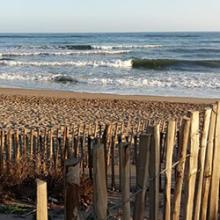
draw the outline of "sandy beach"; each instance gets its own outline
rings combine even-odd
[[[0,88],[0,126],[4,128],[10,127],[13,128],[27,127],[25,128],[40,127],[54,127],[64,125],[72,125],[82,123],[93,123],[97,122],[101,123],[122,122],[130,121],[131,123],[135,123],[139,120],[143,120],[152,119],[161,121],[173,118],[173,119],[177,119],[187,114],[188,110],[197,110],[201,111],[216,101],[216,99],[208,99],[173,97],[145,96],[129,96],[105,94],[87,93],[80,93],[45,90],[13,89],[9,88]]]

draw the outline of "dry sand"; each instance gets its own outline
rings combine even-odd
[[[80,93],[57,91],[42,90],[8,89],[2,88],[0,91],[0,126],[5,128],[8,127],[38,127],[49,126],[72,125],[86,122],[87,123],[94,123],[95,121],[105,123],[114,122],[131,121],[131,123],[135,123],[139,120],[143,120],[152,118],[156,120],[166,120],[172,118],[179,118],[182,116],[186,115],[189,110],[196,110],[203,111],[208,106],[216,101],[216,99],[183,98],[175,97],[138,96],[128,96],[104,94]]]

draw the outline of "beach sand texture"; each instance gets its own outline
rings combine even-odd
[[[10,89],[0,89],[0,126],[4,128],[19,128],[24,127],[28,128],[45,127],[59,127],[63,125],[67,126],[71,126],[82,123],[88,124],[95,123],[103,123],[125,122],[130,121],[131,124],[135,124],[140,120],[145,120],[152,119],[158,121],[162,121],[170,119],[177,119],[187,114],[188,110],[197,110],[201,111],[217,100],[211,99],[205,99],[169,97],[137,96],[128,96],[100,94],[64,92],[58,91],[36,90]]]

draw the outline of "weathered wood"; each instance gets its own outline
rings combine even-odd
[[[6,136],[7,140],[6,138],[7,144],[7,149],[6,154],[7,152],[6,156],[7,162],[6,160],[7,164],[7,173],[10,173],[10,169],[12,156],[12,142],[11,129],[9,129]]]
[[[32,162],[33,159],[33,152],[34,138],[33,131],[31,128],[30,133],[30,157],[29,157]]]
[[[16,147],[15,156],[15,160],[18,162],[20,159],[20,147],[19,136],[19,132],[20,131],[16,130],[15,137],[15,143]]]
[[[4,151],[5,147],[4,142],[4,131],[5,130],[1,129],[1,138],[0,153],[0,173],[3,173],[4,169],[4,162],[5,164],[4,155]]]
[[[130,149],[128,144],[122,143],[123,144],[119,147],[122,147],[121,154],[122,152],[121,158],[122,156],[122,174],[121,172],[122,178],[121,176],[122,184],[122,197],[123,207],[122,205],[123,212],[122,219],[125,220],[129,220],[130,218],[130,211],[131,213],[130,206],[130,168]]]
[[[141,190],[140,191],[136,196],[135,201],[134,213],[133,218],[135,220],[142,220],[144,219],[145,201],[145,197],[147,188],[147,184],[149,172],[148,168],[149,168],[150,145],[150,138],[151,138],[149,134],[144,134],[140,136],[140,144],[138,158],[136,166],[137,166],[137,191]]]
[[[150,160],[149,175],[150,179],[149,200],[150,207],[149,208],[150,216],[150,220],[158,220],[159,212],[159,186],[160,166],[160,126],[159,124],[151,128],[153,136],[151,139],[150,152]]]
[[[199,158],[199,170],[200,170],[197,183],[196,186],[195,208],[194,215],[194,220],[199,220],[200,218],[200,209],[202,209],[204,208],[199,206],[201,206],[202,193],[202,189],[204,170],[204,166],[206,154],[207,143],[208,135],[210,124],[211,113],[212,111],[211,109],[207,109],[205,112],[203,129],[202,134],[200,151]]]
[[[182,135],[181,136],[179,154],[178,159],[179,157],[179,163],[177,166],[176,179],[176,183],[174,197],[174,207],[172,217],[173,220],[179,220],[180,213],[181,207],[181,198],[183,185],[186,157],[187,148],[189,143],[190,122],[190,120],[186,118],[184,118],[183,123],[183,127],[181,130]]]
[[[217,103],[216,120],[216,126],[214,136],[214,148],[213,159],[212,176],[210,190],[210,196],[209,211],[209,215],[208,219],[212,220],[217,219],[218,219],[218,215],[219,195],[219,190],[220,170],[220,102]]]
[[[40,148],[40,132],[38,128],[37,130],[36,136],[35,141],[36,139],[35,147],[36,151],[35,152],[35,170],[38,175],[40,171],[40,151],[41,153]]]
[[[53,151],[53,131],[51,127],[50,131],[49,146],[49,155],[50,167],[50,169],[52,165]]]
[[[23,150],[22,155],[22,159],[25,161],[27,158],[27,143],[26,134],[26,130],[24,127],[22,134],[23,138],[22,139],[23,143],[22,150]]]
[[[212,172],[213,154],[214,141],[214,137],[216,122],[216,115],[217,105],[213,105],[213,110],[211,114],[211,119],[208,137],[207,151],[206,154],[204,172],[204,176],[202,194],[202,201],[201,216],[201,220],[205,220],[207,219],[208,209],[209,196],[210,192],[210,188]]]
[[[47,200],[47,183],[43,181],[38,179],[37,182],[37,218],[35,219],[40,220],[47,220],[48,218]]]
[[[105,166],[106,178],[106,182],[107,184],[107,180],[108,164],[108,149],[109,137],[111,129],[111,125],[109,124],[107,124],[104,130],[104,132],[102,138],[102,142],[104,146],[105,162]]]
[[[115,188],[115,138],[116,137],[112,136],[111,149],[111,187],[113,191]]]
[[[105,166],[104,146],[104,145],[99,142],[97,142],[94,147],[93,152],[93,180],[94,196],[94,200],[95,212],[97,219],[98,220],[105,220],[107,217],[107,194]]]
[[[80,209],[79,211],[80,205],[80,163],[79,163],[76,165],[68,167],[66,165],[68,164],[65,160],[66,173],[65,176],[65,213],[64,211],[65,220],[80,220]]]
[[[45,127],[44,131],[44,135],[42,147],[43,147],[42,156],[42,163],[41,161],[42,165],[42,171],[44,175],[46,171],[47,154],[47,130]]]
[[[166,220],[170,220],[171,216],[171,187],[172,169],[172,162],[174,146],[175,142],[176,126],[176,122],[174,121],[169,121],[168,126],[166,144],[166,151],[165,170],[165,208],[164,219]]]
[[[122,139],[121,135],[119,136],[118,137],[118,148],[119,162],[119,190],[121,193],[123,185],[122,184],[122,154],[123,156],[122,149],[123,149],[122,146]]]
[[[60,147],[59,138],[59,131],[57,128],[56,133],[56,149],[54,159],[54,166],[55,172],[56,174],[58,170],[59,160],[58,162],[59,158],[59,151]]]
[[[93,168],[92,170],[93,166],[93,161],[92,154],[93,156],[92,151],[92,140],[91,136],[88,136],[88,162],[89,176],[92,181],[93,175]]]
[[[193,219],[194,202],[195,192],[196,183],[196,179],[198,168],[197,166],[198,162],[199,142],[199,112],[197,111],[191,113],[191,120],[190,139],[190,149],[189,168],[188,178],[187,189],[186,206],[185,215],[185,219],[189,220]]]

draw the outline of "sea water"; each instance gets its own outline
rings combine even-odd
[[[156,95],[169,96],[208,97],[220,98],[220,33],[179,32],[177,33],[79,33],[57,34],[0,34],[0,87],[25,88],[60,90],[82,92],[91,92],[121,94]]]

